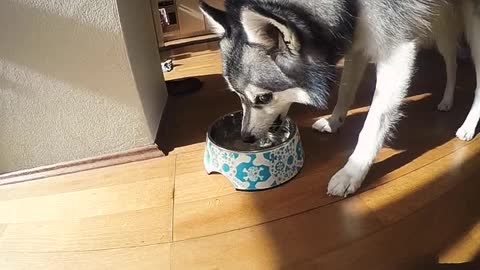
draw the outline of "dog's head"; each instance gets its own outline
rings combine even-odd
[[[335,64],[351,37],[353,22],[341,22],[347,26],[339,27],[338,20],[352,17],[351,11],[344,6],[338,6],[338,11],[327,19],[317,19],[303,8],[290,4],[286,1],[280,2],[232,0],[226,0],[226,11],[221,11],[201,1],[200,7],[215,29],[222,37],[220,44],[223,61],[223,74],[231,90],[238,94],[241,100],[243,109],[242,136],[245,141],[252,141],[266,135],[269,129],[283,122],[292,103],[308,104],[319,107],[325,104],[327,92],[331,82],[335,79]]]

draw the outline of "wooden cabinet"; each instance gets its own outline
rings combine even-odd
[[[163,40],[159,40],[159,45],[163,44],[163,42],[183,38],[187,38],[212,33],[211,28],[202,12],[200,10],[198,4],[198,0],[151,0],[154,13],[156,27],[158,35]],[[172,24],[166,27],[162,27],[160,21],[160,9],[165,9]],[[218,8],[223,8],[224,0],[209,0],[208,3]]]

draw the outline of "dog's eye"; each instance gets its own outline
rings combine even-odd
[[[263,94],[256,97],[255,102],[255,104],[266,104],[270,103],[273,98],[273,94],[271,93],[266,93],[268,94]]]

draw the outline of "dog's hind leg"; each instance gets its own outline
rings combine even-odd
[[[457,40],[458,36],[453,28],[451,31],[447,30],[443,34],[438,37],[437,42],[437,46],[441,55],[442,55],[445,63],[446,69],[447,79],[446,86],[442,100],[436,108],[440,111],[448,111],[452,108],[454,100],[454,94],[456,82],[457,64]]]
[[[337,132],[338,128],[342,125],[346,117],[347,113],[355,98],[359,83],[361,82],[368,60],[366,56],[361,52],[350,52],[345,56],[344,67],[339,88],[337,103],[332,114],[329,118],[322,118],[313,124],[312,128],[321,132],[333,133]]]
[[[454,100],[454,94],[456,82],[457,64],[457,47],[459,38],[461,31],[461,27],[460,12],[453,6],[448,5],[441,10],[441,14],[433,24],[433,32],[438,49],[444,60],[446,69],[447,78],[446,85],[442,101],[441,101],[437,107],[438,111],[448,111],[452,108]]]
[[[333,176],[328,185],[328,194],[338,196],[346,196],[353,193],[360,187],[374,160],[378,152],[381,148],[392,127],[400,117],[399,107],[407,93],[413,71],[413,66],[415,61],[417,49],[417,44],[413,41],[409,42],[404,42],[388,52],[388,55],[380,56],[377,66],[377,83],[373,101],[363,128],[359,136],[358,142],[353,153],[344,167]]]
[[[471,53],[475,67],[476,71],[476,82],[477,84],[475,92],[475,96],[473,104],[464,123],[457,131],[456,136],[460,139],[465,141],[469,141],[473,139],[478,122],[480,118],[480,3],[478,9],[479,13],[476,13],[472,7],[469,8],[467,3],[465,10],[465,22],[466,34],[467,38],[470,43]]]

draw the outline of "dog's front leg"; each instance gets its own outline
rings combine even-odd
[[[399,108],[407,91],[413,71],[413,65],[415,61],[416,53],[416,44],[413,42],[409,42],[398,45],[395,49],[390,50],[389,54],[379,58],[377,66],[377,83],[374,98],[369,112],[363,128],[359,136],[358,142],[353,153],[344,167],[333,176],[328,185],[328,194],[338,196],[346,196],[353,193],[360,187],[385,139],[394,123],[398,120],[400,115]]]
[[[368,58],[360,51],[351,51],[345,56],[344,63],[344,67],[339,88],[338,96],[336,105],[332,114],[329,118],[321,118],[313,124],[312,128],[321,132],[336,133],[338,129],[343,123],[350,107],[354,101],[359,84],[362,80],[366,65],[368,64]]]
[[[456,136],[460,139],[464,141],[469,141],[473,139],[475,135],[477,125],[480,119],[480,15],[475,14],[473,6],[470,4],[473,4],[468,2],[464,7],[466,31],[467,36],[470,43],[471,52],[473,61],[475,65],[476,75],[476,82],[477,86],[475,92],[475,96],[473,104],[464,123],[462,125],[457,131]],[[480,11],[480,4],[479,6],[478,5]]]

